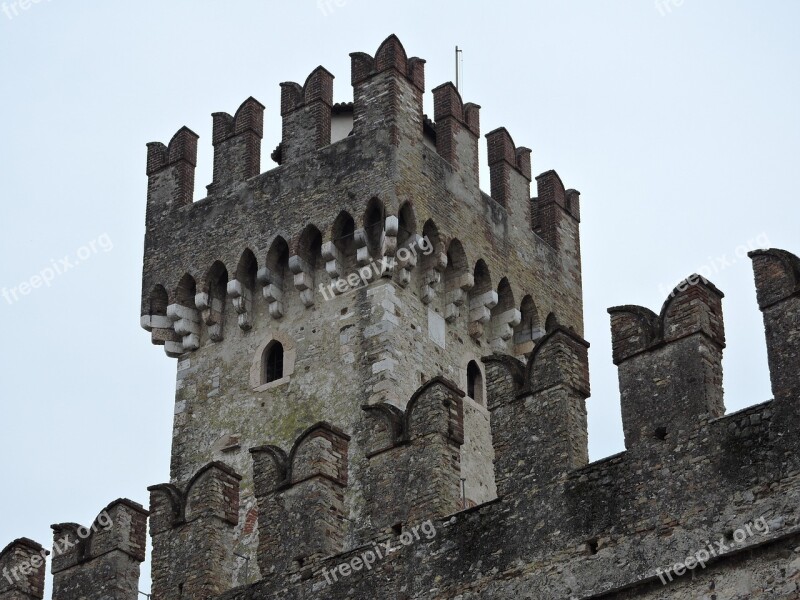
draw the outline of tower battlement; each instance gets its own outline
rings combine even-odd
[[[251,253],[258,278],[233,285],[251,300],[263,292],[271,306],[271,317],[282,318],[287,302],[300,302],[307,308],[319,302],[319,285],[335,294],[337,280],[369,262],[391,259],[402,263],[402,268],[381,273],[405,285],[420,278],[426,300],[444,286],[454,301],[441,310],[453,319],[474,283],[465,277],[481,259],[487,269],[478,286],[495,285],[504,274],[518,299],[531,289],[537,323],[556,310],[544,293],[536,294],[533,278],[551,280],[565,292],[558,309],[560,321],[582,331],[579,263],[565,272],[560,257],[567,255],[574,261],[579,253],[577,207],[570,211],[565,202],[530,199],[530,149],[516,147],[504,127],[487,134],[492,196],[481,193],[478,178],[479,105],[464,102],[451,82],[433,89],[435,124],[425,120],[421,101],[425,88],[423,59],[408,57],[398,38],[389,36],[374,55],[353,52],[351,76],[354,92],[352,103],[340,105],[332,135],[333,75],[321,66],[313,71],[302,85],[292,82],[281,83],[282,139],[279,146],[280,167],[258,175],[264,106],[250,97],[233,116],[214,112],[214,178],[207,198],[190,203],[198,136],[183,127],[167,146],[156,142],[148,145],[148,211],[142,303],[142,324],[172,357],[197,349],[205,337],[204,324],[216,326],[216,319],[200,319],[194,296],[210,293],[223,266],[230,284],[246,253]],[[425,234],[433,235],[438,261],[398,261],[398,253]],[[466,308],[478,316],[469,335],[481,336],[493,298]],[[172,315],[178,329],[166,318],[170,303],[186,307]],[[474,225],[475,234],[466,237],[465,221]],[[461,283],[442,281],[449,270]],[[222,340],[222,334],[210,330],[208,338]],[[403,189],[413,174],[414,190]]]
[[[4,600],[39,600],[43,598],[46,572],[46,558],[49,553],[39,543],[27,538],[19,538],[8,544],[0,553],[0,597]]]
[[[53,598],[107,597],[132,598],[138,593],[140,563],[145,560],[148,512],[141,505],[126,499],[118,499],[103,509],[89,527],[73,523],[52,524],[53,534],[52,572],[53,576]]]

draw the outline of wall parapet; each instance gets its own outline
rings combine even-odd
[[[0,600],[42,600],[44,596],[47,551],[38,543],[28,538],[18,538],[7,545],[0,553]]]
[[[234,556],[233,549],[235,539],[234,531],[239,519],[239,489],[241,478],[233,469],[221,462],[212,462],[201,469],[183,486],[172,484],[161,484],[150,486],[150,530],[153,548],[152,589],[153,597],[163,600],[176,600],[180,598],[211,598],[233,587]]]
[[[52,600],[104,600],[111,597],[121,600],[135,600],[138,596],[140,565],[145,560],[148,511],[138,504],[127,499],[118,499],[111,503],[97,515],[91,526],[85,527],[71,522],[52,525],[54,538],[52,559],[53,587]]]
[[[259,537],[258,560],[262,573],[268,575],[279,573],[342,550],[346,531],[344,496],[348,483],[348,446],[351,437],[324,421],[309,428],[299,436],[288,454],[277,446],[267,445],[251,449],[255,494],[259,509]]]

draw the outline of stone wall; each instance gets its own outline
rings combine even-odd
[[[27,538],[19,538],[6,546],[0,553],[0,600],[42,600],[44,593],[46,559],[49,552],[36,542]]]
[[[145,560],[148,511],[138,504],[126,499],[120,499],[108,505],[97,517],[90,526],[83,526],[73,523],[64,523],[52,525],[54,535],[52,557],[53,591],[52,600],[136,600],[138,596],[138,586],[141,562]]]

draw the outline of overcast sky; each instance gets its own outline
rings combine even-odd
[[[800,254],[797,231],[800,209],[793,190],[799,151],[800,2],[692,0],[486,2],[447,1],[287,0],[140,0],[129,2],[51,0],[4,2],[0,16],[1,95],[0,154],[3,204],[1,225],[0,310],[5,340],[0,368],[0,451],[4,492],[0,496],[0,547],[23,535],[50,546],[52,522],[90,522],[109,501],[123,496],[148,505],[147,485],[168,481],[175,365],[138,325],[146,188],[145,143],[168,140],[184,124],[200,135],[196,199],[211,180],[211,112],[233,112],[250,94],[266,105],[262,171],[275,166],[268,156],[280,138],[279,82],[302,81],[320,63],[335,75],[335,101],[351,101],[349,52],[373,53],[388,34],[397,33],[409,54],[425,58],[427,89],[454,78],[454,45],[464,48],[463,99],[480,104],[483,133],[505,125],[518,145],[532,148],[534,173],[556,168],[567,186],[582,191],[582,239],[586,336],[589,343],[593,393],[588,401],[591,460],[623,450],[616,371],[611,362],[608,306],[637,303],[657,311],[675,282],[703,268],[723,293],[728,345],[725,361],[726,406],[730,412],[771,398],[761,320],[756,304],[750,261],[737,255],[752,247],[775,246]],[[61,271],[45,285],[20,291],[57,265]],[[140,589],[149,591],[149,572],[144,572]],[[483,167],[482,188],[489,190],[487,170]],[[424,106],[432,116],[430,92]]]

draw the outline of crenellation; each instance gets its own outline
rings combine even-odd
[[[357,52],[351,53],[352,63],[351,81],[354,85],[367,79],[371,76],[389,70],[394,70],[422,91],[424,91],[424,65],[425,61],[416,57],[408,58],[405,49],[396,35],[390,35],[379,47],[374,58],[364,52]]]
[[[626,448],[632,449],[640,444],[652,445],[667,436],[680,440],[701,416],[718,417],[724,414],[722,387],[722,351],[725,345],[721,303],[723,295],[713,284],[693,275],[680,284],[666,300],[659,316],[642,307],[626,306],[610,308],[614,360],[618,370]]]
[[[463,103],[461,96],[452,82],[447,82],[433,89],[434,117],[436,124],[436,148],[439,155],[450,164],[453,169],[470,182],[466,185],[477,186],[479,181],[480,106],[473,103]]]
[[[515,397],[527,387],[527,371],[525,363],[514,357],[504,354],[494,354],[483,357],[482,361],[486,366],[486,388],[494,390],[493,394],[488,395],[487,406],[490,411],[507,399]]]
[[[396,36],[391,35],[381,44],[374,57],[362,52],[351,53],[351,80],[354,95],[353,132],[357,135],[363,135],[370,131],[377,136],[385,136],[390,145],[399,147],[401,140],[414,145],[421,145],[423,133],[422,95],[425,90],[424,73],[424,60],[414,57],[408,58],[405,49]]]
[[[318,423],[299,436],[288,454],[276,446],[262,446],[249,450],[253,456],[253,476],[256,498],[259,508],[259,536],[258,561],[262,573],[266,575],[280,573],[290,568],[303,566],[305,562],[342,551],[346,525],[344,498],[348,482],[348,452],[350,437],[340,430],[326,423]]]
[[[799,497],[797,476],[775,480],[768,474],[758,475],[772,457],[744,450],[726,459],[727,450],[717,446],[718,430],[738,430],[755,441],[761,433],[752,432],[754,417],[766,415],[770,402],[721,419],[700,421],[673,458],[654,462],[650,456],[637,457],[628,451],[566,472],[567,479],[516,479],[513,494],[433,522],[437,534],[397,553],[379,578],[367,571],[354,572],[347,579],[335,580],[324,575],[392,535],[382,530],[368,543],[319,561],[303,581],[266,581],[225,596],[226,600],[257,598],[281,590],[290,598],[303,598],[323,587],[328,598],[366,597],[364,593],[389,597],[423,597],[433,589],[438,597],[512,597],[527,589],[547,590],[547,597],[612,598],[635,589],[661,591],[665,598],[693,597],[692,577],[668,576],[675,581],[665,588],[659,581],[658,567],[668,567],[705,548],[710,572],[719,580],[742,580],[755,560],[786,566],[786,552],[773,556],[764,550],[774,547],[796,546],[800,529],[800,517],[795,500]],[[550,347],[565,379],[579,386],[559,349],[565,338]],[[788,578],[776,575],[784,597],[798,588],[794,570]],[[744,582],[735,590],[752,590],[763,581]],[[727,472],[742,471],[735,479],[718,470],[725,460]],[[754,427],[762,432],[770,426],[768,417]],[[685,584],[689,586],[680,596],[671,595]],[[695,462],[688,459],[706,456],[707,462]],[[508,377],[520,383],[513,368]],[[489,360],[501,367],[504,361]]]
[[[178,207],[190,205],[193,199],[195,170],[197,159],[197,141],[199,136],[186,127],[182,127],[172,138],[167,146],[159,142],[152,142],[148,144],[146,173],[148,178],[147,224],[153,225],[164,217],[164,215]]]
[[[139,587],[140,565],[145,560],[148,511],[138,504],[126,499],[118,499],[102,510],[89,528],[72,523],[53,524],[54,540],[52,565],[53,581],[52,600],[104,600],[110,597],[121,600],[137,600]]]
[[[263,114],[266,107],[250,96],[239,108],[233,116],[223,112],[212,113],[213,123],[212,141],[214,148],[213,181],[207,186],[208,196],[214,196],[226,190],[233,185],[240,184],[260,173],[261,155],[261,141],[263,137]]]
[[[234,530],[239,520],[240,492],[240,476],[228,466],[220,462],[212,462],[197,472],[185,485],[161,484],[150,487],[150,532],[152,540],[152,596],[164,600],[177,600],[181,598],[212,598],[232,588],[234,567]]]
[[[763,311],[779,303],[783,302],[800,294],[800,258],[786,250],[774,249],[751,250],[748,255],[753,261],[756,289],[759,306]]]
[[[519,222],[528,223],[531,219],[530,214],[531,150],[524,147],[516,147],[510,133],[502,126],[486,134],[488,163],[490,168],[491,190],[491,197],[507,209],[510,215]]]
[[[403,442],[406,434],[405,411],[392,404],[383,402],[375,404],[366,404],[361,407],[366,413],[366,427],[368,444],[365,448],[365,456],[369,459],[376,455],[391,449]]]
[[[282,522],[282,507],[278,499],[277,489],[288,485],[289,462],[287,453],[277,446],[267,445],[251,448],[254,492],[258,509],[257,523],[259,532],[257,558],[261,574],[265,577],[278,574],[287,567],[287,561],[283,555],[281,530],[279,527]]]
[[[800,258],[784,250],[769,249],[750,252],[754,273],[758,304],[762,313],[765,330],[768,362],[772,392],[774,396],[776,433],[780,442],[780,449],[783,455],[793,457],[787,461],[784,468],[790,472],[798,467],[797,455],[800,450],[800,439],[796,433],[800,420],[800,371],[797,367],[800,362]]]
[[[800,375],[795,367],[800,359],[800,258],[784,250],[771,249],[754,251],[748,254],[752,259],[759,307],[762,312],[765,326],[772,390],[776,400],[782,403],[791,402],[797,408],[797,399],[800,395]]]
[[[588,463],[588,441],[585,400],[589,395],[588,362],[588,343],[569,330],[559,327],[542,338],[528,359],[523,379],[521,372],[522,366],[512,361],[492,359],[487,362],[489,376],[488,403],[491,410],[492,437],[495,451],[495,474],[499,496],[513,495],[523,481],[531,477],[543,483]]]
[[[551,170],[536,176],[538,197],[531,199],[531,215],[532,229],[545,241],[554,248],[561,248],[570,240],[564,239],[564,229],[569,230],[577,226],[570,223],[580,223],[580,209],[579,192],[572,189],[566,190],[560,178],[556,172]]]
[[[755,474],[749,469],[741,469],[742,464],[760,464],[758,479],[765,481],[780,478],[780,466],[775,457],[775,443],[778,438],[778,433],[782,425],[775,417],[775,401],[767,401],[709,421],[708,429],[711,433],[715,449],[714,464],[714,471],[729,481],[738,482],[742,485],[751,485]]]
[[[398,215],[391,214],[391,210],[387,204],[383,230],[375,240],[370,240],[366,228],[354,228],[353,239],[356,245],[357,262],[363,266],[376,259],[382,265],[382,259],[387,257],[386,266],[382,268],[381,277],[394,277],[398,284],[404,287],[409,285],[414,277],[411,273],[415,266],[413,261],[406,262],[395,272],[396,253],[403,248],[403,243],[393,231],[393,223],[397,222]],[[397,93],[405,93],[411,89],[416,90],[412,96],[424,91],[424,79],[422,75],[423,61],[405,58],[405,51],[393,35],[384,42],[372,62],[370,67],[360,74],[354,71],[354,86],[367,85],[374,77],[393,78],[399,75],[405,75],[396,80],[407,82],[399,87],[395,86]],[[406,123],[396,132],[403,131],[406,139],[415,146],[419,137],[421,124],[421,104],[409,97],[405,100],[387,104],[389,98],[382,92],[377,92],[381,99],[377,104],[365,98],[361,105],[368,104],[371,111],[375,109],[374,117],[381,123],[389,122]],[[284,101],[282,105],[282,113],[302,112],[300,104],[312,97],[317,98],[327,97],[323,92],[329,87],[326,82],[333,76],[320,68],[313,73],[306,82],[306,86],[302,88],[296,84],[287,84],[283,86]],[[233,126],[234,132],[238,126],[242,133],[255,133],[262,127],[253,121],[255,114],[263,115],[263,106],[252,99],[248,99],[237,112],[237,116],[228,118],[222,113],[216,113],[215,142],[225,142]],[[205,336],[201,335],[199,340],[195,338],[170,332],[168,327],[155,327],[154,342],[166,345],[171,356],[177,356],[182,352],[194,350]],[[207,217],[211,217],[208,202],[197,202],[191,208],[196,209],[189,213],[172,216],[183,223],[175,223],[181,232],[181,236],[188,234],[198,225],[212,222]],[[178,278],[174,274],[170,277],[159,276],[154,270],[148,269],[143,290],[143,320],[148,321],[142,325],[153,329],[150,321],[152,316],[161,316],[148,312],[147,303],[148,295],[155,285],[170,289],[169,280],[174,281]],[[474,137],[479,130],[479,118],[477,105],[461,104],[461,99],[453,97],[450,104],[454,107],[460,107],[461,114],[453,117],[461,119],[465,131]],[[207,248],[205,252],[214,258],[204,264],[192,265],[190,272],[205,273],[213,261],[220,261],[230,268],[229,248],[221,248],[215,252],[213,247],[217,242],[216,237],[205,234],[204,238]],[[310,283],[319,284],[319,277],[301,268],[300,272],[292,274],[300,276],[296,284],[296,289],[304,306],[314,306],[314,295],[311,291]],[[434,269],[426,269],[422,288],[424,301],[430,303],[435,296],[435,290],[445,268],[444,261],[439,261]],[[267,286],[262,279],[259,283],[267,298],[273,318],[280,318],[285,310],[283,294],[280,288]],[[148,230],[149,246],[158,247],[172,246],[174,237],[168,230],[173,227],[164,223]],[[207,311],[203,320],[209,322],[204,324],[209,328],[208,339],[219,341],[222,336],[217,317],[218,312],[213,309],[209,313],[204,302],[204,298],[200,296],[201,311]],[[220,218],[226,220],[232,216],[229,210],[220,205],[213,213],[213,220],[218,228],[230,230],[233,223],[228,224],[220,223]],[[457,291],[453,289],[455,302],[447,302],[446,319],[451,323],[455,318],[462,300]],[[332,273],[337,273],[338,266],[333,247],[324,246],[325,251],[322,263],[334,269]],[[177,257],[172,263],[179,264],[187,246],[176,245],[167,254]],[[290,164],[284,164],[279,170],[280,179],[286,182],[290,179]],[[481,321],[471,327],[475,336],[483,334],[485,321]],[[349,154],[353,140],[351,135],[347,140],[346,148],[337,146],[335,154],[340,154],[343,149]],[[146,264],[154,266],[161,261],[156,255],[146,256]],[[262,247],[258,240],[250,238],[243,247]],[[446,91],[457,96],[450,83],[436,89]],[[291,206],[282,206],[286,219],[291,220]],[[249,319],[243,315],[240,325],[247,329],[250,325]],[[582,325],[575,314],[568,319],[576,326]],[[522,155],[517,156],[516,147],[514,160],[524,166]],[[318,157],[312,152],[307,155],[309,159],[316,161],[324,157]],[[261,178],[265,184],[275,180],[275,175],[265,174],[271,176],[267,179]],[[363,135],[381,135],[368,128]],[[358,112],[359,103],[357,99],[352,105],[354,111]],[[318,228],[323,231],[324,221],[316,221]],[[292,192],[291,186],[280,185],[288,193]],[[334,275],[333,280],[334,284],[340,279],[340,275]],[[496,261],[498,258],[486,256],[486,260]],[[551,268],[555,271],[559,268],[554,261]],[[339,292],[335,284],[331,291],[335,294]],[[241,302],[233,298],[239,305],[246,304],[247,300]],[[358,127],[354,124],[354,134],[358,133]],[[223,204],[229,204],[236,199],[232,198]],[[257,183],[254,187],[260,187],[267,191],[264,187]],[[223,198],[217,198],[214,202],[221,202]],[[574,278],[574,272],[570,272],[570,279]],[[441,215],[435,221],[437,226]],[[396,119],[388,116],[396,114]],[[432,220],[427,216],[426,223]],[[477,186],[477,179],[472,185]],[[246,310],[247,316],[252,311]],[[185,330],[192,330],[189,325]],[[244,125],[237,125],[241,121]],[[200,293],[207,293],[201,289]],[[498,328],[504,330],[502,325]]]
[[[359,532],[359,538],[369,539],[381,531],[394,526],[404,526],[458,511],[462,504],[460,484],[461,471],[459,450],[464,441],[464,421],[463,392],[453,383],[442,377],[437,377],[423,385],[408,402],[405,411],[384,403],[363,406],[370,426],[371,447],[367,451],[368,465],[363,477],[363,491],[369,514]]]
[[[18,538],[7,545],[0,553],[0,600],[42,600],[44,596],[46,561],[49,552],[36,542],[28,538]]]
[[[281,164],[287,164],[331,143],[331,123],[333,99],[333,75],[320,65],[308,77],[303,86],[293,82],[285,82],[281,84],[281,113],[282,121]]]

